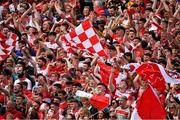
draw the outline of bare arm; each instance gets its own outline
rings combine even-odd
[[[161,0],[162,3],[166,11],[169,12],[170,10],[168,5],[167,5],[165,0]]]
[[[114,92],[115,88],[115,86],[113,84],[113,79],[114,67],[111,69],[111,71],[109,79],[108,89],[109,89],[111,93]]]

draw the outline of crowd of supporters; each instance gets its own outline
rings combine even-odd
[[[139,96],[141,96],[149,83],[138,76],[136,72],[132,72],[124,66],[130,63],[157,63],[163,66],[166,70],[174,72],[180,77],[180,5],[179,0],[3,0],[0,4],[0,48],[2,49],[2,38],[9,39],[9,34],[14,33],[19,37],[14,47],[6,58],[0,61],[0,119],[50,119],[69,120],[73,119],[82,120],[96,119],[100,120],[130,119],[134,107],[133,105]],[[79,47],[69,46],[64,36],[86,20],[90,21],[99,37],[99,40],[107,56],[99,56]],[[180,119],[180,84],[172,84],[166,83],[166,89],[163,91],[156,91],[163,108],[166,110],[166,119]],[[96,106],[92,105],[89,98],[76,96],[78,90],[97,95],[110,97],[109,105],[102,109],[98,109]],[[103,82],[104,77],[100,72],[100,68],[97,63],[100,62],[112,68],[109,72],[108,79],[108,85]],[[113,84],[113,76],[115,69],[120,73],[117,84]],[[2,52],[0,49],[0,56]]]

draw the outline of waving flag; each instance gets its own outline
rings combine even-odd
[[[109,106],[110,101],[109,97],[105,96],[94,95],[83,91],[79,91],[79,89],[76,93],[76,96],[82,97],[89,98],[91,104],[96,108],[100,110],[102,110],[107,107]]]
[[[0,34],[0,62],[7,58],[10,54],[15,45],[16,45],[16,41],[18,40],[18,36],[16,34],[12,33],[10,34],[8,38],[4,37],[4,36],[1,32]]]
[[[136,70],[137,73],[145,80],[149,81],[153,87],[162,92],[164,91],[166,87],[165,88],[165,83],[170,83],[179,84],[180,82],[180,75],[178,73],[168,72],[163,68],[164,67],[158,64],[152,63],[146,63],[142,64],[140,67],[139,66]]]
[[[79,48],[88,50],[90,53],[94,54],[98,54],[100,56],[104,56],[106,55],[101,44],[99,39],[93,28],[93,27],[89,21],[87,20],[83,22],[73,30],[67,34],[65,35],[65,39],[70,43],[75,43],[78,48],[79,46]]]
[[[140,97],[137,99],[135,108],[134,109],[132,113],[131,120],[135,120],[148,119],[164,119],[166,118],[166,114],[165,110],[160,102],[160,101],[157,95],[151,86],[149,85]]]
[[[103,83],[106,85],[110,84],[109,83],[109,77],[111,72],[112,66],[109,66],[104,63],[100,62],[97,63],[100,69],[100,74],[102,78],[101,82],[102,80],[102,84]],[[127,77],[128,76],[124,74],[115,69],[114,73],[113,74],[113,83],[115,87],[117,83],[118,84],[119,84],[121,80],[125,80]]]

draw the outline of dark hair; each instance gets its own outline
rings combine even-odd
[[[21,95],[17,95],[16,98],[18,97],[22,97],[20,98],[25,99],[25,96]]]
[[[22,83],[22,85],[27,87],[28,85],[29,84],[25,81],[20,82]]]
[[[124,57],[128,56],[127,57],[129,56],[132,60],[132,53],[130,52],[125,52],[124,55]]]
[[[35,110],[32,110],[30,114],[30,119],[39,119],[38,114],[39,113]]]
[[[49,31],[48,36],[56,36],[56,33],[54,32],[50,32]]]
[[[81,84],[76,82],[77,83],[75,83],[72,85],[78,87],[82,88],[82,85]]]
[[[146,41],[142,40],[141,43],[142,48],[146,49],[145,48],[149,45],[148,44]]]
[[[64,95],[66,95],[67,94],[65,90],[61,90],[57,92],[60,93]]]
[[[54,83],[56,84],[52,85],[60,89],[62,88],[62,85],[58,83]]]
[[[147,10],[153,12],[153,9],[151,8],[147,8],[144,10]]]
[[[139,37],[135,37],[134,39],[138,39],[141,43],[142,39]]]
[[[119,30],[123,30],[124,34],[125,32],[125,28],[122,26],[118,26],[113,30],[115,31]]]
[[[139,22],[140,21],[141,21],[145,23],[146,23],[146,19],[144,18],[140,18]]]
[[[144,56],[148,56],[150,57],[153,56],[149,53],[145,53]]]
[[[39,57],[41,58],[37,58],[43,61],[45,64],[47,62],[45,58],[43,57]]]
[[[98,83],[97,86],[102,85],[100,86],[104,86],[107,91],[107,86],[103,83]]]
[[[16,84],[20,85],[20,86],[23,91],[23,84],[22,83],[18,83]]]
[[[176,37],[180,32],[180,31],[177,31],[175,34]]]

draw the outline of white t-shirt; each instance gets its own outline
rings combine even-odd
[[[32,88],[32,84],[30,80],[26,78],[26,79],[22,81],[26,81],[28,85],[27,86],[27,90],[31,90]],[[23,82],[19,79],[17,79],[16,81],[15,79],[14,85],[19,84],[17,83]]]

